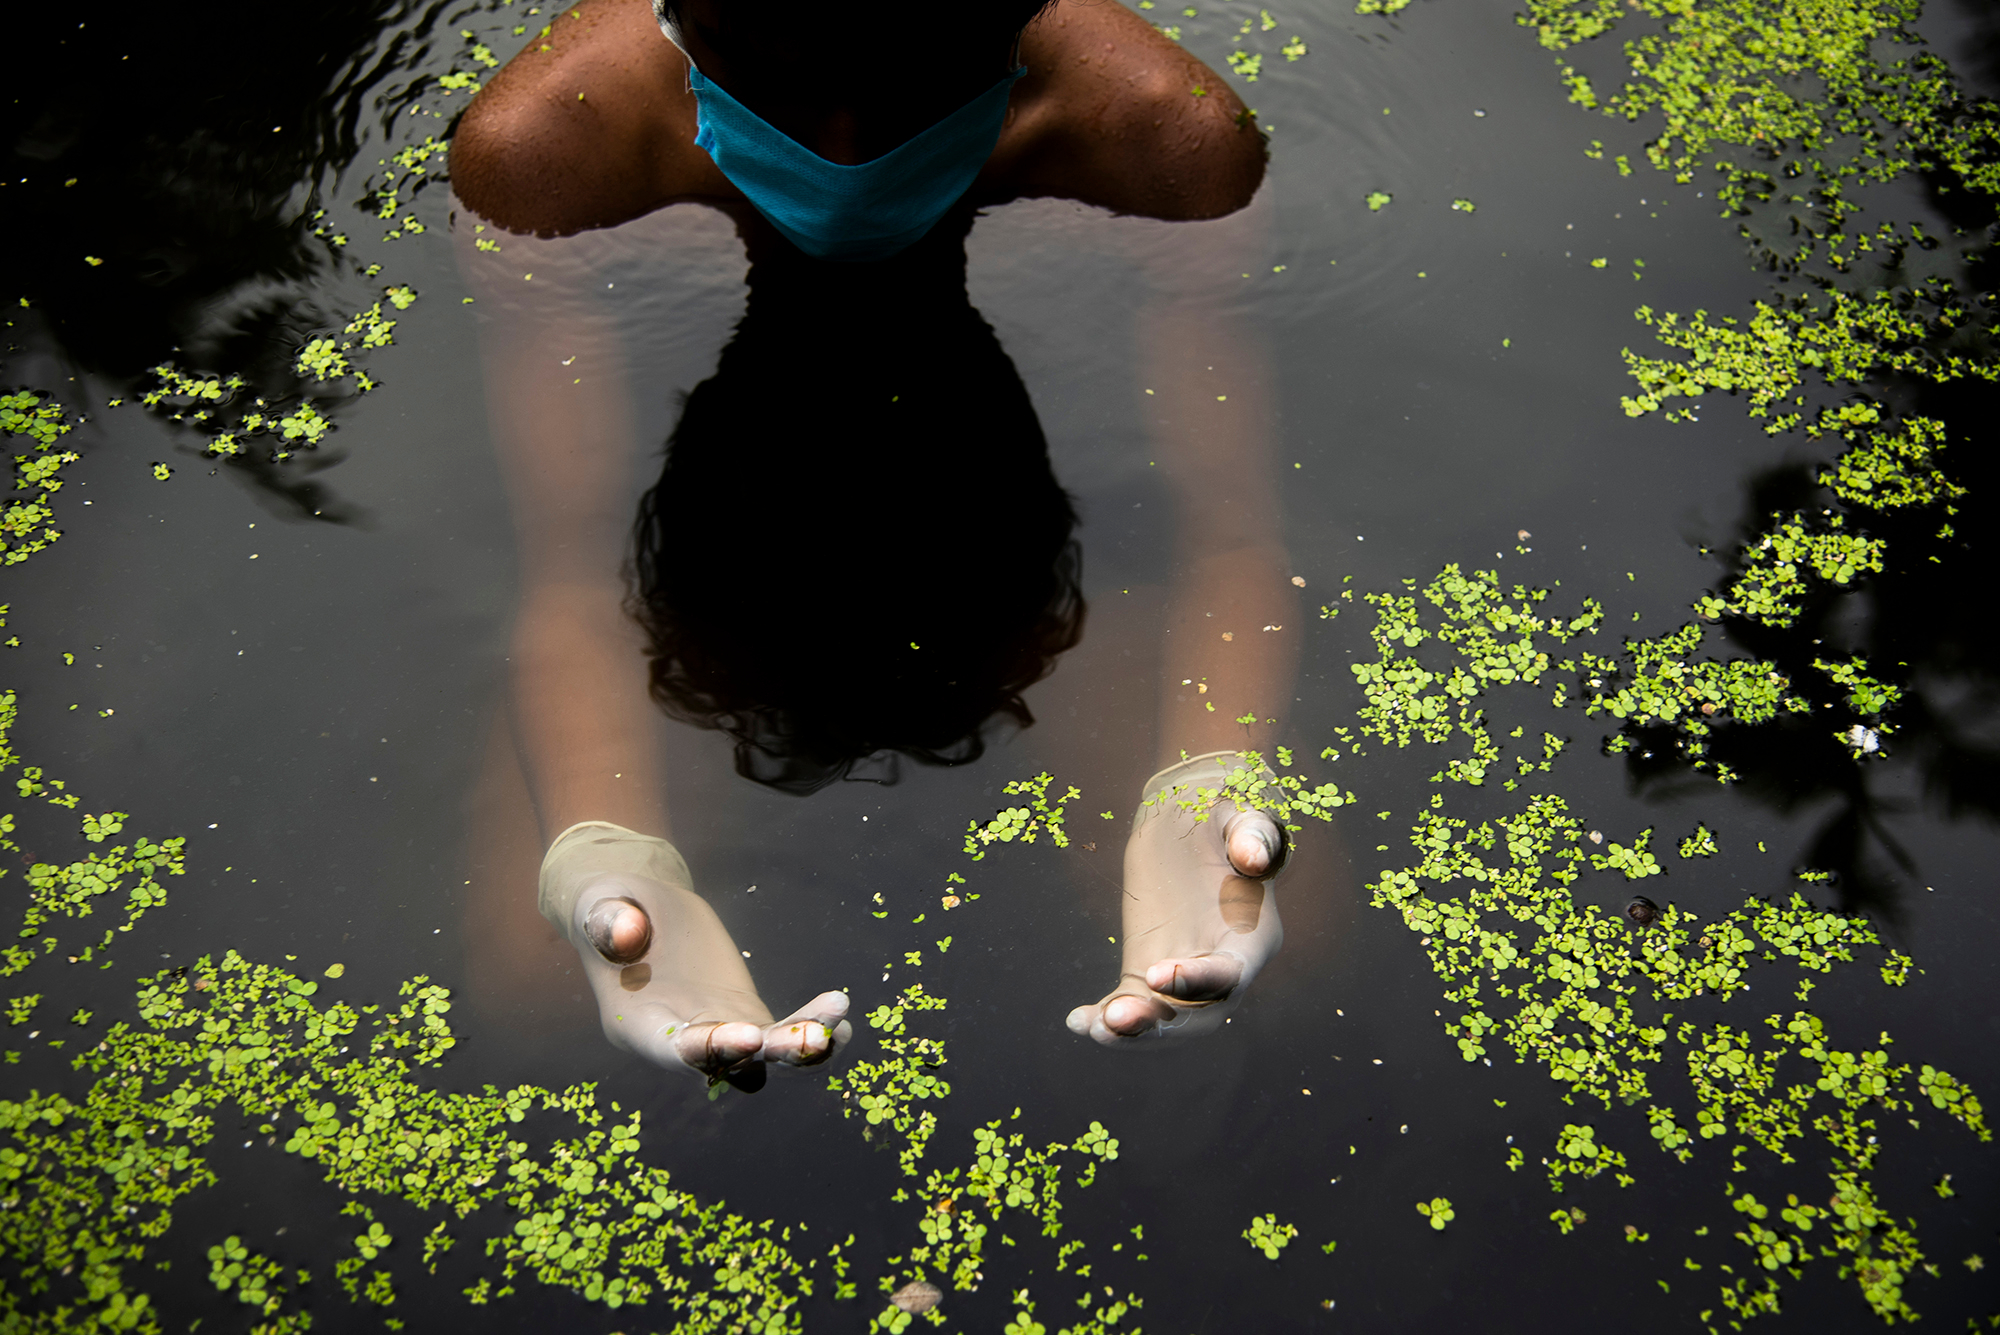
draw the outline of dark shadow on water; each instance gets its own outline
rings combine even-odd
[[[141,384],[160,363],[247,380],[245,393],[277,400],[307,390],[292,363],[307,336],[345,323],[353,311],[324,308],[325,291],[346,263],[313,233],[319,183],[331,181],[355,158],[370,116],[385,124],[414,97],[441,5],[410,0],[340,0],[305,10],[239,0],[222,0],[197,12],[28,7],[10,16],[18,39],[36,56],[15,62],[0,115],[5,187],[0,189],[0,290],[37,308],[51,340],[74,366],[117,383]],[[354,517],[293,466],[257,464],[240,454],[226,464],[296,518],[349,523]],[[346,399],[314,393],[315,407],[332,416]]]
[[[963,215],[893,262],[866,267],[767,257],[752,267],[748,308],[714,375],[687,395],[658,483],[643,497],[635,530],[631,610],[648,634],[652,695],[671,716],[733,736],[739,773],[784,791],[807,793],[841,778],[894,782],[898,756],[945,766],[976,760],[991,729],[1034,722],[1022,696],[1080,636],[1084,613],[1072,503],[1053,475],[1041,426],[1015,367],[966,296]]]

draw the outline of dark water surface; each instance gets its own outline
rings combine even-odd
[[[1440,986],[1399,918],[1370,908],[1364,881],[1409,859],[1401,838],[1439,760],[1385,751],[1306,768],[1361,794],[1328,828],[1312,822],[1280,890],[1288,941],[1222,1034],[1181,1046],[1107,1053],[1062,1025],[1115,978],[1121,832],[1150,764],[1162,610],[1174,558],[1134,349],[1160,227],[1042,201],[981,217],[968,238],[970,296],[1018,367],[1082,521],[1086,637],[1027,698],[1040,722],[960,769],[906,768],[900,784],[840,783],[800,800],[740,780],[721,735],[676,727],[669,752],[674,837],[777,1008],[844,985],[862,1013],[914,980],[945,996],[950,1095],[928,1163],[960,1163],[972,1127],[1018,1109],[1031,1141],[1071,1137],[1097,1118],[1121,1139],[1120,1157],[1065,1206],[1095,1291],[1139,1292],[1147,1331],[1695,1328],[1716,1303],[1717,1263],[1749,1267],[1724,1190],[1824,1191],[1816,1137],[1796,1170],[1708,1151],[1684,1166],[1652,1150],[1640,1110],[1590,1108],[1495,1044],[1493,1065],[1465,1064],[1439,1026]],[[346,975],[321,993],[368,1002],[420,972],[452,988],[460,1045],[434,1078],[451,1088],[587,1082],[647,1116],[645,1155],[702,1198],[855,1242],[861,1300],[806,1305],[809,1329],[859,1329],[882,1308],[873,1283],[917,1237],[890,1152],[866,1145],[813,1073],[714,1099],[605,1045],[572,952],[531,913],[540,840],[509,755],[503,700],[517,577],[513,524],[489,436],[473,305],[450,240],[447,190],[424,191],[411,210],[429,229],[388,243],[351,203],[386,142],[370,98],[395,96],[405,73],[354,86],[356,161],[324,197],[356,254],[421,294],[368,367],[384,386],[341,410],[303,504],[134,406],[103,410],[140,367],[218,316],[197,300],[122,319],[66,272],[90,238],[15,217],[17,286],[49,266],[47,318],[22,312],[5,376],[89,411],[58,507],[64,539],[6,577],[17,750],[138,829],[189,835],[189,871],[102,971],[48,961],[13,982],[45,994],[38,1025],[90,1005],[97,1029],[129,1014],[133,974],[223,949]],[[1296,65],[1271,57],[1248,98],[1275,129],[1271,173],[1250,227],[1217,224],[1205,274],[1270,350],[1273,382],[1248,389],[1275,422],[1284,538],[1310,604],[1461,564],[1606,603],[1613,635],[1666,631],[1727,574],[1721,563],[1823,454],[1796,437],[1767,438],[1734,400],[1707,400],[1695,425],[1624,417],[1622,347],[1651,350],[1632,308],[1739,313],[1774,288],[1702,181],[1684,187],[1583,156],[1592,137],[1637,158],[1641,130],[1583,113],[1506,2],[1416,6],[1390,22],[1329,7],[1278,16],[1312,48]],[[1900,990],[1879,984],[1873,952],[1824,981],[1811,1006],[1850,1047],[1890,1032],[1897,1060],[1940,1065],[1987,1093],[2000,1075],[1993,877],[1994,646],[1986,618],[1982,438],[1991,398],[1956,404],[1950,465],[1969,486],[1958,569],[1905,578],[1897,607],[1860,592],[1830,621],[1860,641],[1913,605],[1947,621],[1871,649],[1904,660],[1935,724],[1869,773],[1874,810],[1911,865],[1874,850],[1841,884],[1922,971]],[[1589,828],[1675,839],[1703,820],[1729,855],[1671,867],[1649,894],[1718,917],[1753,895],[1785,896],[1843,803],[1821,760],[1772,767],[1736,789],[1595,755],[1604,721],[1518,704],[1577,745],[1555,784]],[[201,1254],[229,1232],[293,1266],[319,1266],[354,1230],[312,1165],[220,1129],[211,1157],[222,1182],[182,1205],[152,1289],[168,1330],[248,1328],[250,1311],[208,1290]],[[674,255],[628,246],[605,304],[620,322],[640,440],[661,441],[743,311],[743,254],[722,219],[686,223],[696,243]],[[1920,1133],[1887,1116],[1877,1189],[1893,1214],[1913,1217],[1938,1276],[1913,1275],[1905,1296],[1942,1328],[2000,1307],[1992,1285],[1961,1258],[2000,1251],[2000,1160],[1961,1128],[1922,1114]],[[468,1310],[469,1244],[433,1280],[405,1253],[392,1314],[418,1328],[664,1329],[664,1307],[608,1312],[541,1289]],[[1287,742],[1309,758],[1362,703],[1347,664],[1372,655],[1364,609],[1307,619]],[[943,1305],[951,1329],[998,1331],[1025,1286],[1051,1332],[1076,1319],[1081,1284],[1015,1227],[1019,1250],[989,1246],[986,1284]],[[966,823],[1009,803],[1000,785],[1045,769],[1084,790],[1070,823],[1089,848],[1008,847],[974,867],[957,851]],[[258,272],[273,335],[368,301],[379,284],[276,264]],[[893,598],[924,537],[854,514],[828,558],[850,564],[855,599]],[[1536,1162],[1568,1120],[1591,1120],[1631,1158],[1633,1187],[1602,1178],[1552,1198]],[[1771,1325],[1857,1329],[1874,1321],[1833,1260],[1816,1260]],[[379,51],[413,63],[460,20],[393,14]],[[1789,973],[1770,966],[1724,1011],[1739,1026],[1791,1008]],[[309,1305],[323,1329],[375,1328],[382,1314],[316,1279]],[[30,1043],[6,1091],[73,1085],[64,1055]],[[1239,1236],[1265,1211],[1301,1231],[1275,1265]],[[1928,18],[1965,74],[1982,72],[1974,24]],[[257,98],[329,77],[318,67],[227,94],[248,123]],[[1186,39],[1218,66],[1244,5]],[[1611,875],[1585,876],[1578,896],[1615,909],[1630,891]],[[24,846],[53,860],[61,823],[34,813]],[[952,870],[982,897],[945,917],[936,896]],[[1885,216],[1931,219],[1925,200],[1884,188]],[[1435,1233],[1411,1206],[1448,1195],[1457,1220]],[[413,1250],[419,1216],[384,1202],[376,1211]],[[226,272],[210,288],[230,310],[256,305]],[[1570,1237],[1547,1220],[1558,1203],[1590,1212]],[[143,211],[117,219],[127,236],[167,226]]]

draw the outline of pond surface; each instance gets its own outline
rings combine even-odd
[[[1625,845],[1652,827],[1664,876],[1589,870],[1570,889],[1615,918],[1635,892],[1715,922],[1752,896],[1864,912],[1886,947],[1860,946],[1801,1002],[1789,960],[1752,963],[1727,1001],[1709,995],[1664,1008],[1765,1036],[1763,1017],[1808,1010],[1832,1046],[1930,1065],[1990,1093],[2000,1066],[1994,931],[1995,640],[1985,603],[1991,390],[1874,382],[1884,401],[1950,426],[1944,469],[1969,491],[1914,520],[1856,512],[1855,525],[1891,535],[1886,569],[1823,593],[1793,627],[1708,624],[1701,656],[1780,663],[1800,692],[1818,655],[1864,653],[1908,694],[1881,753],[1851,758],[1829,735],[1857,722],[1843,707],[1809,724],[1734,725],[1731,786],[1675,757],[1672,736],[1648,731],[1629,755],[1603,754],[1619,723],[1576,704],[1580,672],[1551,667],[1535,688],[1490,688],[1496,731],[1569,739],[1557,766],[1518,793],[1431,777],[1468,745],[1347,744],[1374,660],[1368,592],[1406,594],[1449,564],[1551,589],[1565,617],[1595,598],[1603,632],[1571,647],[1615,657],[1624,637],[1677,629],[1778,512],[1836,506],[1811,479],[1839,442],[1768,434],[1737,396],[1700,398],[1697,422],[1620,411],[1635,387],[1620,350],[1668,356],[1632,310],[1742,316],[1806,283],[1780,281],[1699,172],[1685,185],[1644,163],[1654,127],[1592,115],[1569,101],[1560,62],[1499,2],[1280,11],[1247,96],[1271,131],[1271,173],[1250,217],[1207,227],[1207,242],[1057,201],[990,211],[966,238],[967,290],[1033,398],[1054,470],[1081,515],[1083,639],[1026,697],[1036,724],[958,768],[905,766],[895,784],[841,782],[799,799],[737,777],[728,739],[675,726],[665,756],[674,839],[776,1008],[831,986],[851,991],[857,1019],[918,982],[950,1003],[910,1029],[946,1043],[925,1172],[972,1163],[972,1132],[989,1121],[1066,1145],[1096,1121],[1119,1140],[1088,1188],[1064,1187],[1061,1236],[1009,1213],[988,1236],[974,1293],[943,1286],[951,1330],[1106,1322],[1113,1298],[1144,1299],[1122,1320],[1153,1331],[1723,1327],[1735,1278],[1780,1280],[1778,1325],[1859,1328],[1874,1321],[1855,1279],[1816,1253],[1798,1278],[1760,1265],[1729,1193],[1826,1200],[1831,1149],[1818,1132],[1792,1142],[1795,1163],[1739,1135],[1696,1140],[1689,1163],[1660,1151],[1646,1103],[1693,1127],[1689,1051],[1671,1041],[1631,1106],[1571,1093],[1491,1036],[1467,1061],[1444,1026],[1461,1012],[1403,915],[1370,906],[1382,868],[1411,866],[1410,825],[1444,792],[1446,815],[1490,821],[1559,793],[1583,828]],[[573,951],[531,911],[542,837],[514,758],[505,697],[521,577],[508,495],[489,428],[481,323],[495,307],[455,247],[443,185],[410,194],[387,223],[364,196],[394,149],[441,134],[464,98],[422,83],[467,69],[462,27],[504,59],[520,8],[355,14],[314,64],[255,72],[222,47],[168,46],[217,95],[215,156],[170,192],[74,86],[148,58],[136,36],[44,34],[71,44],[29,87],[43,105],[10,111],[14,318],[5,378],[87,415],[53,502],[62,537],[5,574],[14,747],[83,805],[76,813],[23,803],[26,864],[69,862],[81,812],[129,811],[125,834],[186,835],[186,876],[110,950],[72,966],[68,954],[121,919],[107,911],[50,927],[58,952],[10,978],[7,995],[44,994],[20,1027],[5,1097],[89,1088],[69,1059],[121,1022],[139,1025],[133,977],[231,950],[320,982],[314,1002],[391,1003],[406,978],[450,988],[457,1041],[429,1088],[593,1083],[644,1118],[641,1160],[668,1169],[675,1188],[791,1227],[816,1291],[775,1328],[862,1329],[903,1283],[924,1208],[889,1135],[866,1142],[824,1071],[712,1096],[603,1042]],[[1297,685],[1278,736],[1313,784],[1334,781],[1359,799],[1305,821],[1280,889],[1287,942],[1220,1034],[1108,1052],[1064,1028],[1064,1015],[1113,984],[1119,927],[1118,854],[1140,783],[1152,770],[1163,616],[1177,570],[1139,327],[1165,257],[1261,348],[1268,370],[1239,394],[1268,420],[1280,511],[1267,516],[1303,580]],[[208,1249],[227,1236],[311,1283],[293,1284],[285,1309],[343,1329],[670,1329],[659,1302],[613,1311],[522,1277],[517,1295],[467,1308],[515,1214],[498,1200],[452,1225],[462,1241],[430,1274],[418,1240],[448,1213],[322,1182],[324,1174],[230,1106],[214,1114],[216,1178],[173,1205],[172,1230],[125,1266],[166,1329],[247,1329],[260,1318],[207,1280]],[[746,260],[719,216],[640,224],[599,244],[628,381],[633,436],[668,436],[681,395],[712,373],[744,306]],[[1867,1177],[1891,1222],[1912,1220],[1924,1263],[1902,1281],[1902,1301],[1953,1328],[2000,1309],[1977,1255],[1999,1252],[2000,1159],[1903,1080],[1910,1110],[1868,1105],[1881,1155]],[[204,455],[208,436],[137,402],[155,359],[257,383],[310,338],[406,284],[418,295],[364,365],[381,387],[324,410],[338,423],[318,448],[274,465]],[[966,825],[1018,802],[1003,786],[1045,771],[1081,794],[1060,849],[1017,842],[966,858]],[[895,599],[927,533],[863,513],[838,517],[856,600]],[[1871,213],[1980,236],[1992,208],[1908,177],[1855,193]],[[397,1243],[382,1255],[396,1301],[351,1303],[335,1278],[366,1203]],[[1626,1157],[1552,1194],[1543,1162],[1567,1125],[1586,1125]],[[1975,88],[1985,17],[1932,11],[1919,26]],[[1220,3],[1180,23],[1184,41],[1212,66],[1257,11]],[[35,1290],[27,1256],[8,1256],[8,1299],[25,1311],[84,1301],[67,1271]],[[309,138],[266,160],[242,128],[296,112]],[[350,241],[273,242],[309,197]],[[1565,59],[1615,86],[1622,30]],[[857,1298],[835,1299],[826,1247],[849,1236]],[[1297,1228],[1273,1262],[1244,1239],[1254,1218]],[[1669,853],[1698,823],[1722,851],[1700,860]],[[863,1025],[833,1074],[881,1048]],[[1886,987],[1878,967],[1891,946],[1916,962]],[[635,450],[635,504],[659,455]],[[574,1134],[538,1113],[520,1134]]]

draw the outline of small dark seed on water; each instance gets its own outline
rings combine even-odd
[[[1647,897],[1637,896],[1626,907],[1626,915],[1639,926],[1650,926],[1658,916],[1659,910],[1657,905]]]

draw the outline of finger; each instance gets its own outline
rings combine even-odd
[[[852,1028],[846,1017],[850,1002],[845,992],[833,991],[819,995],[796,1012],[765,1029],[763,1059],[798,1066],[812,1065],[825,1061],[851,1036]]]
[[[606,897],[592,906],[585,919],[584,932],[591,946],[604,958],[613,964],[628,965],[643,958],[650,947],[652,936],[651,918],[640,905],[628,897]]]
[[[1150,966],[1146,973],[1147,986],[1164,996],[1186,1001],[1203,1001],[1218,1000],[1231,994],[1242,981],[1243,961],[1231,953],[1212,953],[1188,958],[1162,960]]]
[[[1112,998],[1102,1006],[1101,1027],[1111,1035],[1121,1038],[1134,1038],[1149,1033],[1174,1016],[1174,1008],[1163,999],[1122,994]]]
[[[1072,1032],[1108,1047],[1122,1046],[1156,1034],[1162,1021],[1173,1014],[1172,1007],[1159,1003],[1149,1007],[1146,999],[1120,993],[1102,1003],[1078,1006],[1066,1016],[1066,1027]],[[1118,1019],[1125,1031],[1115,1029],[1107,1022],[1107,1013],[1115,1013]],[[1118,1003],[1139,1002],[1141,1011]]]
[[[674,1037],[674,1052],[684,1064],[697,1071],[714,1076],[756,1059],[762,1051],[765,1035],[761,1026],[741,1021],[700,1024],[683,1027]]]
[[[1271,874],[1281,860],[1284,850],[1284,836],[1274,819],[1262,810],[1238,810],[1224,825],[1223,835],[1229,861],[1238,873],[1248,877],[1261,878]]]

